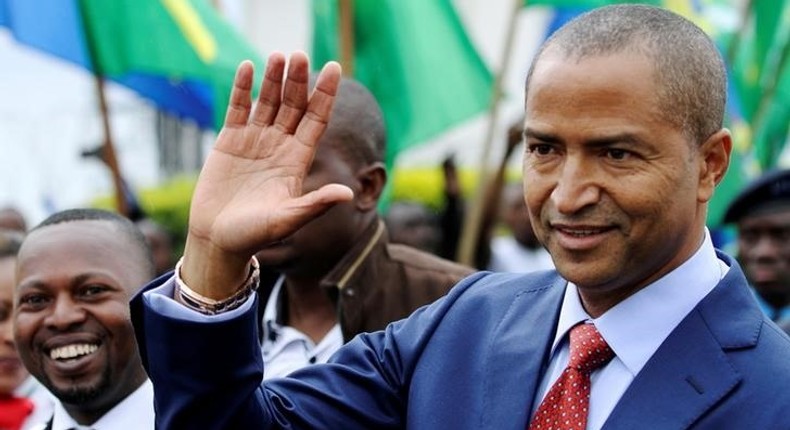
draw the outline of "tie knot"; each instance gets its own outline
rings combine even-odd
[[[590,372],[606,364],[614,357],[614,353],[592,323],[583,323],[577,325],[571,329],[570,336],[570,355],[569,366],[574,367],[581,371]]]

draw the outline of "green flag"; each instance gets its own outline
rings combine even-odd
[[[354,5],[354,77],[368,87],[381,105],[385,118],[388,132],[387,161],[391,165],[397,153],[485,110],[490,104],[493,77],[473,46],[449,0],[355,0]],[[315,65],[319,66],[329,60],[339,60],[338,25],[338,0],[313,0],[314,24],[313,56]]]
[[[763,171],[776,166],[779,155],[787,142],[787,134],[790,123],[790,71],[787,64],[787,42],[790,37],[790,0],[755,0],[746,18],[746,23],[739,33],[722,40],[724,47],[729,47],[731,43],[737,43],[733,57],[727,59],[730,63],[732,81],[738,104],[734,108],[742,114],[742,119],[733,114],[728,125],[733,134],[733,150],[728,171],[723,181],[718,187],[709,207],[708,223],[712,226],[718,225],[728,205],[744,186]]]
[[[737,52],[732,65],[735,87],[741,100],[744,117],[748,120],[752,128],[751,145],[761,168],[766,169],[774,166],[785,142],[790,121],[790,69],[788,57],[788,47],[790,40],[790,0],[755,0],[748,24],[739,36]]]
[[[184,81],[206,89],[208,99],[212,106],[213,125],[218,128],[222,123],[236,68],[240,61],[247,59],[254,60],[259,67],[263,64],[255,52],[218,14],[208,0],[80,0],[85,35],[94,69],[97,73],[111,78],[128,76],[131,72],[142,79],[161,77],[164,89],[167,83]],[[172,95],[162,102],[174,99]]]

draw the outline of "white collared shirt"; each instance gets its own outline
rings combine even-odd
[[[143,384],[94,423],[88,426],[80,426],[68,413],[60,402],[56,402],[54,413],[52,430],[65,430],[73,428],[89,428],[95,430],[141,430],[154,429],[155,423],[154,407],[153,403],[154,399],[153,386],[150,380],[146,380]]]
[[[730,268],[716,256],[707,228],[703,243],[693,256],[674,270],[616,305],[596,319],[592,319],[583,308],[576,285],[569,283],[565,292],[548,368],[542,379],[533,409],[536,410],[542,399],[567,366],[569,351],[568,333],[573,326],[582,321],[592,320],[599,331],[616,355],[606,366],[592,373],[590,400],[587,430],[599,430],[603,425],[632,381],[670,334],[704,297],[710,293]]]
[[[554,265],[551,256],[546,249],[541,246],[533,249],[523,246],[512,236],[501,236],[493,239],[491,245],[491,255],[488,270],[499,272],[525,273],[529,272],[554,269]]]
[[[263,317],[263,335],[262,352],[265,372],[264,379],[285,376],[296,370],[315,363],[325,363],[343,344],[343,338],[340,325],[336,323],[317,345],[312,339],[295,328],[278,323],[278,304],[285,277],[280,276],[276,282],[266,304]]]

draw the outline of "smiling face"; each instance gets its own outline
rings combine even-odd
[[[570,59],[555,51],[548,50],[543,52],[531,76],[526,104],[524,175],[526,199],[536,234],[549,251],[559,272],[578,286],[587,311],[594,317],[678,266],[695,252],[703,239],[705,207],[727,156],[722,153],[721,139],[698,144],[689,140],[680,128],[664,119],[659,106],[652,62],[643,55],[626,50],[619,53]]]
[[[34,230],[26,239],[18,256],[15,320],[15,335],[20,355],[31,373],[66,405],[103,414],[142,384],[146,377],[138,354],[129,313],[128,302],[133,292],[147,280],[148,270],[135,255],[126,236],[111,222],[98,220],[81,220],[50,225]]]
[[[12,326],[13,291],[15,286],[14,273],[16,261],[15,257],[1,257],[0,262],[0,395],[12,393],[24,381],[28,374],[19,357],[14,341]]]

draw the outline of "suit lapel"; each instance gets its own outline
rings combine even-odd
[[[658,429],[687,429],[737,387],[742,378],[727,356],[727,350],[755,347],[762,322],[762,316],[748,290],[745,279],[737,264],[727,258],[731,265],[730,271],[714,290],[687,316],[665,341],[636,377],[624,394],[604,425],[603,429],[637,428],[648,427]]]
[[[553,339],[566,282],[555,275],[548,283],[536,288],[526,288],[515,296],[510,307],[492,335],[486,360],[487,366],[483,389],[484,403],[482,410],[481,428],[502,428],[503,423],[510,423],[516,428],[523,429],[531,414],[535,392],[544,372]]]
[[[729,362],[720,345],[711,334],[697,310],[692,312],[662,345],[630,385],[604,425],[603,429],[628,428],[637,428],[643,425],[657,429],[686,429],[704,413],[738,384],[741,378]]]

